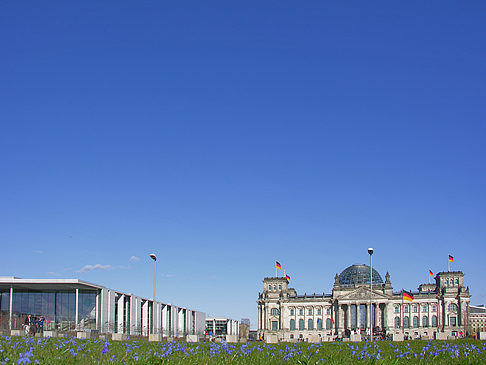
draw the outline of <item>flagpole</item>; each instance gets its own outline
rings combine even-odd
[[[403,316],[404,307],[403,294],[403,287],[402,289],[402,293],[401,297],[402,301],[401,312],[401,320],[402,334],[404,333],[404,329]]]
[[[450,262],[448,257],[448,272],[450,272]]]
[[[277,277],[277,266],[275,262],[275,277]],[[276,260],[276,262],[277,262],[277,261]]]

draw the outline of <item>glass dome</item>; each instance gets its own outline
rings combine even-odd
[[[349,267],[342,271],[339,277],[339,284],[342,286],[349,286],[369,284],[370,282],[370,266],[363,264],[356,264]],[[382,284],[384,283],[379,273],[373,268],[373,285]]]

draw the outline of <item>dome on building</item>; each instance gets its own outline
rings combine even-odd
[[[370,266],[363,264],[355,264],[344,269],[339,276],[339,284],[342,286],[350,286],[368,284],[369,286],[370,280]],[[383,284],[382,278],[378,272],[373,268],[373,284]]]

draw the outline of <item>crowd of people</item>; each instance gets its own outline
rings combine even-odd
[[[36,317],[34,317],[30,314],[28,314],[24,322],[24,330],[26,335],[35,335],[36,333],[40,333],[42,334],[44,329],[44,325],[46,321],[44,316]]]

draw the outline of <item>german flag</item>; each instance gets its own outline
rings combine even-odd
[[[430,269],[429,272],[429,276],[433,277],[433,273]]]
[[[448,257],[448,261],[451,262],[455,261],[454,260],[453,256],[449,255]]]
[[[288,275],[286,275],[286,278],[287,282],[290,282],[290,276]]]
[[[403,292],[403,300],[406,300],[412,302],[414,298],[414,297],[410,292],[404,291]]]
[[[276,267],[277,269],[281,269],[281,265],[277,260],[276,262]]]

